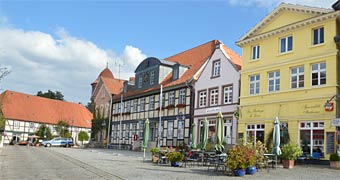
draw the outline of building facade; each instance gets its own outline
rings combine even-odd
[[[203,125],[203,121],[206,117],[209,123],[208,137],[210,141],[215,142],[215,138],[217,114],[218,112],[222,112],[224,123],[224,140],[227,145],[236,144],[237,128],[237,120],[234,114],[239,104],[239,99],[240,77],[239,70],[241,69],[242,63],[241,57],[223,44],[216,44],[216,48],[214,52],[207,62],[207,64],[199,77],[195,83],[194,87],[195,89],[195,101],[194,120],[198,126],[197,134],[198,140],[197,144],[201,142],[200,139]]]
[[[68,129],[75,143],[78,143],[78,133],[81,131],[86,131],[90,137],[91,127],[92,113],[87,110],[83,105],[79,104],[50,99],[7,90],[0,95],[0,111],[5,118],[5,134],[4,143],[8,145],[11,141],[18,142],[21,140],[26,140],[30,135],[34,135],[41,125],[43,124],[50,128],[52,135],[57,136],[59,135],[55,129],[57,122],[61,120],[68,122],[70,126]]]
[[[303,6],[282,3],[247,33],[237,41],[237,45],[243,49],[243,63],[241,75],[240,117],[238,131],[238,136],[248,141],[267,141],[271,139],[274,119],[278,117],[281,123],[281,145],[289,142],[300,145],[305,155],[313,156],[315,152],[320,152],[321,157],[325,157],[334,152],[337,144],[336,138],[338,129],[330,123],[336,116],[336,109],[323,107],[328,99],[339,93],[339,57],[337,43],[333,38],[339,36],[339,11]]]
[[[199,76],[206,62],[215,50],[215,46],[220,41],[214,40],[167,58],[160,60],[156,58],[150,57],[140,63],[135,72],[135,83],[129,82],[124,83],[123,93],[113,98],[112,112],[112,132],[110,141],[112,145],[120,145],[135,146],[137,141],[143,139],[143,126],[146,119],[150,120],[150,129],[149,142],[150,146],[156,146],[159,138],[160,146],[177,146],[190,143],[191,132],[190,128],[193,121],[193,114],[194,94],[193,83]]]

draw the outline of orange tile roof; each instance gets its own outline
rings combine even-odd
[[[111,71],[107,66],[105,69],[101,71],[101,72],[98,76],[96,80],[92,83],[91,82],[91,86],[93,84],[97,84],[99,81],[100,77],[104,77],[114,79],[113,73]]]
[[[105,77],[101,77],[101,79],[106,87],[107,87],[108,91],[112,94],[119,94],[121,93],[123,88],[124,80],[111,78]]]
[[[65,120],[72,126],[72,117],[74,120],[73,126],[78,127],[91,128],[91,121],[93,117],[91,112],[86,109],[83,105],[75,103],[67,102],[45,98],[26,94],[7,90],[0,95],[0,106],[3,113],[6,119],[20,120],[40,123],[55,124],[60,120]]]
[[[242,65],[242,60],[240,56],[236,53],[224,45],[221,41],[217,40],[213,40],[206,43],[185,51],[169,57],[164,59],[168,61],[177,62],[182,65],[188,66],[189,68],[180,78],[175,81],[172,81],[172,73],[169,74],[161,83],[164,87],[168,87],[185,83],[188,80],[194,76],[202,66],[212,55],[214,53],[216,44],[220,43],[222,45],[223,49],[228,55],[233,63],[240,69]],[[161,85],[157,86],[142,90],[138,90],[132,89],[128,92],[123,95],[126,97],[151,91],[159,89]],[[120,96],[115,96],[114,100],[120,99]]]

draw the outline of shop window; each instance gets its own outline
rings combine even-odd
[[[324,128],[324,122],[315,121],[313,122],[301,122],[299,127],[300,131],[300,136],[299,138],[300,142],[300,146],[302,149],[304,154],[315,158],[324,157],[324,153],[325,149],[324,142],[325,135]]]

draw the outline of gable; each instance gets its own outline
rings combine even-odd
[[[254,35],[261,34],[265,32],[266,32],[277,29],[284,26],[291,24],[308,19],[314,17],[315,17],[315,15],[299,11],[300,12],[290,11],[285,10],[283,11],[282,11],[275,17],[269,22],[261,29],[254,34]]]
[[[332,9],[327,9],[307,6],[297,5],[282,3],[280,5],[271,12],[243,36],[237,41],[237,44],[240,44],[240,42],[260,34],[286,26],[292,24],[302,21],[307,20],[311,18],[326,14],[334,11],[330,10]]]

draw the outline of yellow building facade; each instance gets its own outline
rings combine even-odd
[[[336,150],[337,140],[337,127],[330,121],[336,118],[335,98],[331,101],[333,108],[325,109],[324,105],[330,98],[339,93],[339,55],[335,36],[339,35],[339,11],[334,10],[287,4],[282,3],[236,42],[243,49],[243,64],[241,74],[241,82],[238,130],[239,138],[248,141],[260,140],[264,142],[271,142],[274,118],[279,117],[281,128],[281,145],[288,142],[300,145],[306,155],[314,156],[316,158],[325,158]]]

